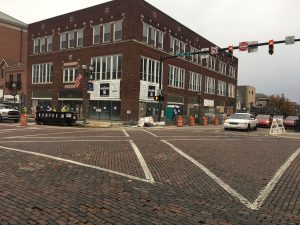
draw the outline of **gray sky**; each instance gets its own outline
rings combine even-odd
[[[151,4],[175,19],[179,22],[221,47],[227,47],[232,44],[236,46],[242,41],[253,41],[266,42],[271,39],[278,40],[284,40],[286,36],[294,36],[299,39],[300,37],[300,18],[299,14],[300,4],[300,0],[254,0],[250,1],[240,0],[188,0],[184,1],[180,0],[145,0]],[[234,51],[234,55],[239,58],[239,74],[238,85],[251,85],[256,87],[257,92],[269,95],[274,94],[283,94],[292,101],[300,102],[300,42],[297,42],[293,45],[285,45],[283,44],[275,45],[273,55],[268,55],[268,46],[259,47],[258,52],[249,54],[245,52]],[[80,9],[106,2],[106,0],[74,0],[70,1],[52,0],[46,0],[42,1],[38,0],[0,0],[1,11],[26,23],[31,23]]]

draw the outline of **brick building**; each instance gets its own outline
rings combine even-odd
[[[27,25],[24,23],[12,17],[0,12],[0,77],[0,101],[15,103],[16,107],[19,104],[23,105],[26,93],[26,80],[27,46]]]
[[[32,75],[28,82],[28,106],[34,110],[37,105],[60,108],[63,104],[78,112],[80,117],[107,119],[137,120],[141,117],[158,115],[158,102],[154,101],[153,96],[158,94],[160,77],[163,81],[161,87],[164,96],[163,111],[171,107],[177,107],[184,114],[208,113],[218,111],[232,113],[235,109],[235,92],[237,81],[237,69],[238,61],[236,57],[231,58],[224,52],[213,55],[201,55],[185,56],[164,60],[162,67],[162,77],[159,71],[159,60],[161,56],[166,57],[174,55],[179,52],[196,52],[215,45],[178,22],[143,0],[116,0],[52,18],[28,25],[28,74]],[[75,80],[77,74],[85,75],[77,89]],[[89,76],[93,78],[93,91],[87,92]]]

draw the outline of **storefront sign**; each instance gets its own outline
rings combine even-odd
[[[209,107],[214,107],[214,100],[204,99],[204,106]]]
[[[100,97],[109,97],[110,87],[110,83],[101,83],[100,86]]]
[[[155,95],[155,86],[153,86],[149,85],[148,88],[148,98],[153,98]]]

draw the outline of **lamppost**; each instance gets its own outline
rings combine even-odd
[[[15,110],[15,104],[16,98],[15,98],[17,94],[17,86],[15,82],[13,82],[11,86],[12,90],[11,88],[11,94],[14,98],[13,106]]]
[[[83,91],[83,119],[86,123],[86,120],[88,116],[88,112],[89,106],[88,102],[89,100],[88,85],[88,81],[92,80],[93,79],[93,75],[94,67],[91,65],[90,64],[89,71],[87,71],[87,67],[86,65],[82,65],[83,76],[84,80]],[[87,79],[88,75],[90,77]]]

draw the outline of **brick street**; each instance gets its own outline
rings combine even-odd
[[[248,132],[231,131],[227,132],[220,128],[187,127],[179,128],[86,128],[43,126],[30,124],[27,128],[12,123],[0,123],[0,224],[56,224],[60,225],[67,224],[194,224],[300,224],[300,140],[268,136],[266,128]]]

